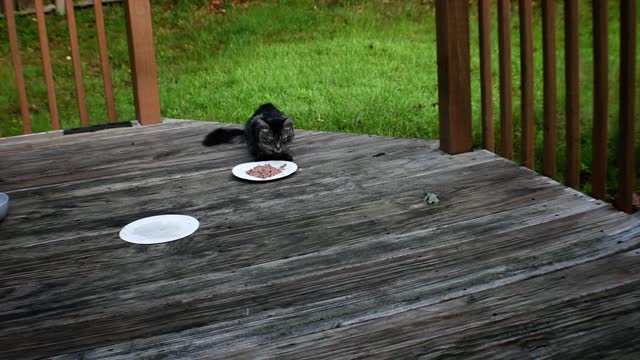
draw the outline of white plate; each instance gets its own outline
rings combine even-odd
[[[272,160],[270,161],[265,161],[244,163],[236,166],[232,169],[232,173],[237,177],[243,179],[253,181],[269,181],[278,179],[286,177],[294,173],[298,168],[297,164],[287,161]],[[268,165],[279,168],[286,164],[286,165],[283,169],[284,171],[274,176],[265,179],[257,177],[252,176],[246,173],[248,171],[259,165]]]
[[[172,241],[189,236],[197,230],[199,226],[198,220],[192,217],[183,215],[161,215],[144,218],[133,222],[127,225],[120,231],[119,235],[125,241],[137,244],[154,244]]]

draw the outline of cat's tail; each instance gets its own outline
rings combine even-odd
[[[244,136],[244,129],[226,128],[218,128],[210,133],[206,136],[202,143],[205,146],[212,146],[224,143],[230,143],[234,141],[238,137]]]

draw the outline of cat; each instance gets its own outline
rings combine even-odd
[[[250,153],[256,161],[271,160],[282,160],[293,161],[292,153],[289,147],[294,137],[294,131],[292,118],[282,113],[271,102],[260,106],[248,120],[245,125],[244,129],[220,128],[213,131],[206,136],[202,143],[205,146],[212,146],[224,143],[233,143],[236,139],[240,138],[245,140]]]

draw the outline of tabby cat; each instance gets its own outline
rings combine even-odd
[[[271,102],[260,106],[248,120],[245,125],[244,129],[220,128],[215,130],[207,135],[203,142],[203,146],[211,146],[226,143],[232,143],[238,138],[244,138],[247,144],[250,154],[254,157],[256,161],[269,160],[292,160],[292,154],[289,148],[294,136],[293,122],[291,118],[280,112]]]

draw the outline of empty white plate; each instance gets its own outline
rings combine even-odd
[[[177,240],[190,235],[198,229],[199,225],[199,221],[191,216],[179,215],[162,215],[144,218],[133,222],[127,225],[120,231],[119,236],[124,240],[131,243],[140,244],[157,244]]]
[[[294,173],[298,168],[297,164],[287,161],[272,160],[268,161],[264,161],[244,163],[236,166],[232,169],[232,173],[237,177],[243,179],[253,181],[269,181],[278,179],[286,177]],[[249,175],[247,172],[248,171],[259,165],[270,165],[277,168],[281,168],[283,171],[278,174],[268,178],[261,178]]]

